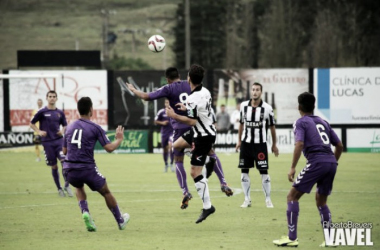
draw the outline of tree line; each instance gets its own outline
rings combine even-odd
[[[191,62],[200,64],[207,68],[280,68],[311,67],[345,67],[380,66],[380,1],[376,0],[238,0],[231,1],[227,0],[210,1],[197,0],[190,0]],[[175,41],[173,48],[177,67],[185,68],[185,26],[184,1],[178,5],[176,16],[177,23],[174,29]]]

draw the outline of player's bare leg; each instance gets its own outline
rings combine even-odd
[[[123,230],[128,222],[130,218],[130,217],[128,213],[121,215],[121,213],[116,200],[113,195],[110,191],[107,185],[107,183],[105,183],[103,187],[99,190],[98,191],[104,198],[107,205],[107,206],[110,210],[114,216],[115,219],[118,224],[120,230]]]

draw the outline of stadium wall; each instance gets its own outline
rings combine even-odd
[[[292,152],[294,142],[292,138],[292,123],[300,117],[297,108],[297,94],[307,91],[314,93],[317,99],[316,108],[316,113],[331,123],[334,128],[339,130],[340,136],[345,146],[345,151],[352,152],[380,152],[380,110],[377,104],[377,96],[380,91],[380,68],[331,68],[329,69],[254,69],[226,70],[220,69],[208,70],[205,79],[205,86],[212,92],[214,109],[218,112],[221,104],[225,104],[230,115],[241,101],[249,99],[251,84],[256,81],[263,83],[263,99],[274,107],[276,119],[280,152]],[[164,86],[166,82],[163,71],[144,71],[66,70],[51,71],[43,70],[37,71],[11,70],[2,73],[15,74],[50,74],[54,73],[62,75],[62,79],[56,82],[52,79],[6,79],[0,83],[0,95],[2,106],[0,114],[0,131],[28,133],[29,129],[28,124],[31,117],[31,111],[35,108],[37,99],[41,98],[45,101],[46,92],[51,89],[55,89],[58,93],[58,107],[64,109],[69,121],[79,118],[76,109],[76,100],[83,96],[89,96],[93,99],[96,112],[96,122],[100,123],[105,130],[111,131],[121,124],[129,131],[147,131],[147,152],[161,152],[160,138],[157,127],[153,122],[157,111],[164,107],[164,101],[143,102],[128,91],[122,90],[116,78],[121,77],[124,81],[133,82],[142,90],[150,92]],[[219,133],[215,147],[218,152],[230,152],[234,150],[237,137],[236,131],[231,130],[227,133]],[[186,78],[187,71],[180,71],[181,78]],[[0,147],[4,146],[0,139]]]

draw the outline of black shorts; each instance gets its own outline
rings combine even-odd
[[[33,143],[36,145],[40,145],[41,143],[41,136],[39,135],[34,135],[33,139]]]
[[[194,138],[194,147],[195,145],[191,159],[191,165],[194,166],[202,166],[204,165],[209,152],[211,150],[216,138],[215,136],[206,136],[204,137],[200,137]]]
[[[190,130],[183,134],[182,137],[191,147],[194,137],[193,139],[194,134],[193,129],[190,129]]]
[[[254,168],[254,167],[256,163],[256,168],[259,170],[269,170],[268,159],[267,144],[265,143],[256,144],[252,143],[241,142],[240,152],[239,159],[239,163],[238,168],[245,169],[250,168]]]

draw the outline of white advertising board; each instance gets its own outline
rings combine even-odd
[[[28,131],[31,118],[32,111],[37,108],[37,101],[40,97],[44,102],[43,106],[46,106],[46,93],[50,90],[55,90],[58,95],[58,100],[56,104],[57,108],[64,110],[68,124],[80,117],[77,111],[77,101],[82,97],[87,96],[92,99],[94,111],[92,120],[100,125],[106,130],[108,129],[108,117],[107,112],[108,108],[107,95],[107,71],[103,70],[91,70],[65,71],[10,71],[9,75],[59,75],[58,78],[45,77],[37,78],[15,78],[9,80],[10,104],[10,119],[12,131]]]
[[[293,124],[293,122],[299,118],[299,113],[297,109],[298,105],[298,101],[297,98],[299,94],[308,91],[308,87],[309,77],[307,69],[262,69],[258,70],[251,69],[247,70],[241,70],[239,73],[242,80],[251,84],[255,82],[260,82],[263,86],[263,90],[262,99],[265,100],[265,93],[268,97],[267,102],[274,108],[277,124]]]
[[[369,128],[367,129],[347,129],[347,152],[365,152],[380,153],[380,129],[376,128]]]
[[[380,124],[380,105],[378,100],[380,92],[380,68],[332,68],[330,69],[314,69],[314,92],[316,96],[316,105],[315,114],[324,118],[332,124]]]

